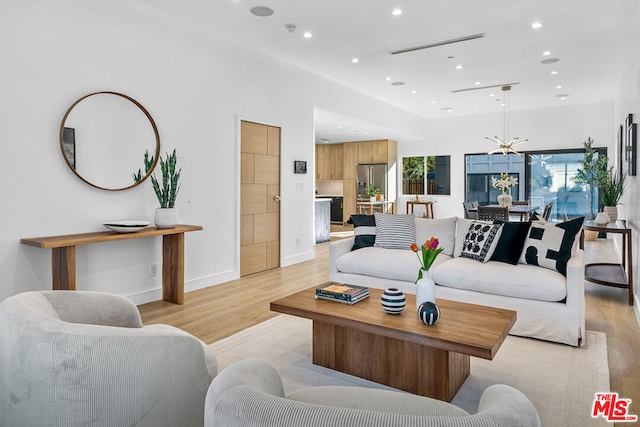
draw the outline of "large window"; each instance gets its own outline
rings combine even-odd
[[[524,152],[523,158],[513,154],[503,155],[469,154],[465,155],[466,169],[466,178],[465,201],[478,201],[481,205],[497,204],[497,197],[501,190],[491,187],[491,177],[500,177],[500,173],[507,172],[510,176],[517,177],[519,184],[511,189],[512,200],[528,200],[530,204],[539,207],[538,211],[542,212],[545,205],[553,202],[550,221],[560,221],[581,216],[589,218],[591,210],[589,204],[589,190],[588,186],[575,183],[573,179],[576,175],[584,155],[584,149],[567,149]],[[596,190],[593,202],[594,212],[598,212],[598,195]],[[598,148],[599,155],[606,155],[606,148]]]
[[[403,158],[403,169],[402,194],[409,195],[450,195],[450,156],[416,156]]]

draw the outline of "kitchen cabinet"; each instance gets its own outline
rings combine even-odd
[[[316,180],[343,180],[343,144],[334,144],[324,145],[316,144]]]
[[[389,149],[388,140],[375,140],[373,141],[365,141],[357,143],[358,151],[358,164],[378,164],[387,163],[389,158],[388,148]]]
[[[343,197],[336,196],[331,198],[331,222],[336,222],[343,223]]]

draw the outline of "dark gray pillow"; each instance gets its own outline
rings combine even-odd
[[[376,229],[375,218],[373,215],[353,214],[346,223],[354,225],[354,233],[355,239],[352,247],[352,251],[365,247],[370,247],[374,246],[376,235]]]

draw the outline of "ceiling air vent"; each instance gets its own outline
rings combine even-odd
[[[455,93],[469,91],[487,89],[491,88],[509,86],[517,85],[520,83],[518,82],[513,82],[511,83],[507,83],[492,85],[487,86],[466,88],[463,89],[453,90],[450,92]]]
[[[472,35],[441,41],[419,46],[411,47],[389,52],[393,55],[410,52],[425,49],[441,46],[472,40],[485,37],[485,33],[480,33],[478,34]]]

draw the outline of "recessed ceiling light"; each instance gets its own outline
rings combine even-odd
[[[553,75],[557,75],[558,73],[558,71],[554,71],[556,70],[553,71],[549,74]]]
[[[386,81],[390,81],[391,79],[390,75],[389,77],[388,75],[385,79]]]
[[[336,128],[340,129],[343,127],[341,126],[336,126]]]
[[[405,82],[397,81],[396,82],[392,82],[391,85],[396,86],[401,86],[405,85]]]
[[[433,102],[432,100],[432,104],[436,104],[438,102],[434,100]]]
[[[531,28],[534,29],[538,29],[542,27],[542,23],[538,22],[533,22],[535,23],[531,24]]]
[[[418,92],[415,90],[414,90],[410,93],[415,94]]]
[[[358,58],[354,58],[350,61],[353,63],[358,63],[359,61],[359,59]]]
[[[392,11],[392,15],[397,16],[401,15],[404,12],[400,9],[395,9]]]
[[[311,38],[313,37],[312,33],[308,32],[305,32],[303,35],[304,38]]]
[[[563,88],[562,87],[561,85],[558,85],[554,88],[559,89]]]
[[[258,7],[254,7],[249,11],[256,16],[263,17],[267,17],[273,15],[274,13],[273,9],[267,7],[261,6],[256,6]]]
[[[459,70],[465,68],[461,65],[457,65],[456,68],[457,69]]]
[[[551,51],[545,51],[541,54],[544,56],[548,56],[551,55]]]
[[[493,97],[496,95],[492,93],[493,94],[489,94],[489,97]]]
[[[480,81],[476,81],[475,80],[474,85],[479,85],[482,83]]]
[[[367,135],[367,132],[363,132],[364,135]]]

